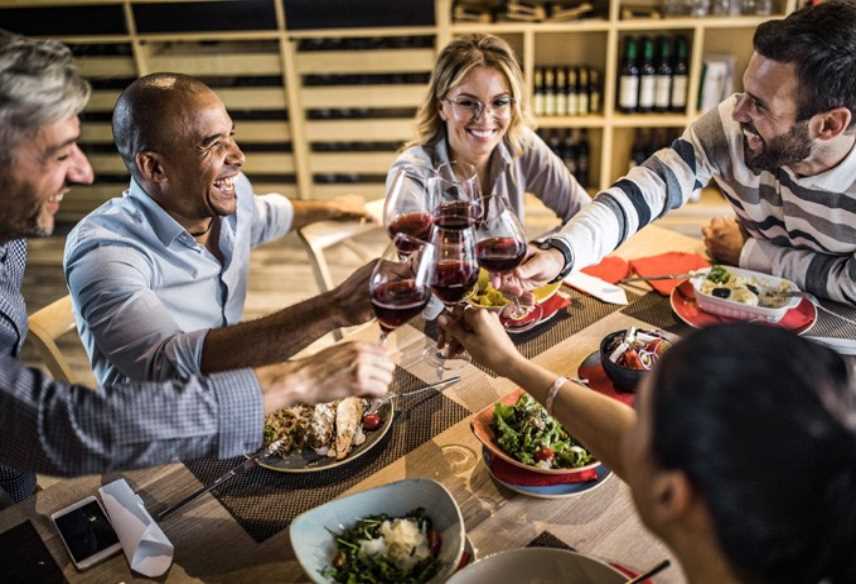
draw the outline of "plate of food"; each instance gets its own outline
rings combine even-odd
[[[792,281],[754,271],[718,265],[701,271],[690,279],[693,286],[699,308],[709,313],[741,320],[761,320],[773,323],[779,322],[788,311],[798,306],[801,298],[793,294],[800,291]]]
[[[307,511],[295,518],[290,527],[290,539],[297,559],[306,574],[313,582],[326,584],[360,582],[430,584],[443,582],[460,566],[466,543],[463,516],[450,492],[439,482],[428,479],[409,479],[388,484],[333,501]]]
[[[481,269],[479,275],[477,283],[470,294],[467,298],[470,304],[474,306],[490,310],[499,311],[510,305],[511,301],[491,285],[489,274],[486,270]],[[532,290],[535,302],[539,304],[543,303],[556,294],[561,287],[562,281],[546,285]]]
[[[311,406],[300,404],[279,410],[266,417],[264,431],[264,442],[266,446],[283,437],[287,438],[277,453],[261,459],[258,465],[271,470],[287,473],[307,473],[323,471],[343,465],[363,455],[381,442],[392,426],[394,411],[391,401],[385,403],[374,413],[366,414],[369,410],[369,402],[363,398],[351,397],[342,400]]]
[[[613,474],[606,466],[601,465],[594,469],[577,474],[591,474],[582,480],[577,480],[569,475],[565,480],[554,475],[544,475],[521,469],[493,456],[488,448],[483,448],[483,457],[489,474],[493,480],[505,488],[519,494],[535,498],[548,499],[569,498],[593,490],[605,482]],[[539,478],[548,478],[548,481],[538,481]]]
[[[747,319],[737,319],[708,312],[700,308],[692,282],[687,280],[674,288],[670,296],[670,302],[673,312],[685,323],[695,328],[736,322]],[[804,298],[793,308],[788,310],[780,320],[774,323],[761,319],[767,324],[781,327],[801,335],[809,331],[817,320],[817,310],[810,300]]]
[[[449,580],[447,584],[479,584],[487,582],[503,582],[553,584],[625,584],[628,579],[624,574],[603,561],[568,550],[544,547],[529,547],[507,550],[490,555],[470,565],[456,574]]]
[[[560,475],[597,468],[601,463],[593,458],[590,452],[573,438],[556,420],[547,414],[545,409],[523,390],[518,388],[476,414],[471,423],[471,429],[478,440],[493,454],[511,464],[536,473]]]

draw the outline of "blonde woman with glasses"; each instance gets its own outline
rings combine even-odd
[[[561,161],[527,124],[529,113],[524,93],[522,73],[511,48],[504,40],[491,35],[474,34],[455,39],[442,50],[432,75],[427,95],[417,114],[418,136],[395,161],[387,177],[388,188],[402,170],[429,170],[453,159],[475,165],[483,196],[504,194],[517,215],[523,219],[525,193],[533,193],[565,223],[591,199]]]

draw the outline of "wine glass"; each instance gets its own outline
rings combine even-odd
[[[418,314],[424,309],[431,297],[431,287],[435,266],[435,247],[430,243],[419,240],[399,232],[387,247],[371,274],[369,285],[371,304],[381,328],[380,339],[382,344],[391,332]],[[399,252],[402,248],[413,250],[406,255]]]
[[[435,250],[435,267],[431,284],[434,294],[441,300],[448,311],[452,311],[455,306],[463,302],[465,297],[469,294],[477,283],[479,270],[474,241],[473,229],[445,229],[436,227],[432,239]],[[448,355],[442,353],[434,347],[433,352],[427,356],[437,366],[444,369],[452,369],[462,365],[470,359],[465,353],[455,356],[456,363],[450,363]]]
[[[503,274],[513,271],[525,258],[527,246],[524,230],[517,216],[511,209],[505,197],[498,193],[484,199],[484,209],[482,221],[478,223],[476,239],[476,255],[479,266],[494,274]],[[529,324],[518,328],[519,332],[534,327],[540,318],[540,314],[531,315],[532,311],[542,312],[542,308],[536,304],[528,308],[521,306],[518,296],[512,296],[513,309],[508,315],[511,320],[518,320],[530,314]]]
[[[398,169],[389,182],[384,203],[383,222],[392,240],[400,232],[419,240],[429,241],[433,224],[432,212],[434,207],[433,170],[427,170],[416,167],[405,167]],[[398,248],[401,254],[408,255],[417,249],[407,241],[402,239],[398,242],[404,247]]]
[[[481,191],[475,166],[459,160],[444,163],[437,167],[433,179],[434,202],[433,215],[433,221],[436,226],[444,229],[461,230],[473,227],[481,219]]]

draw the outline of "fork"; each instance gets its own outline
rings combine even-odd
[[[389,393],[381,398],[374,400],[364,415],[368,415],[376,413],[384,404],[388,403],[394,399],[416,395],[431,390],[437,390],[458,382],[462,378],[459,376],[453,376],[417,389],[402,393]]]

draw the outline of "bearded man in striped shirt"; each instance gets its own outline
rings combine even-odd
[[[557,233],[546,240],[502,286],[514,294],[599,261],[645,225],[684,204],[692,194],[714,181],[734,208],[736,219],[715,219],[702,231],[711,257],[722,262],[783,277],[818,296],[856,305],[856,71],[856,5],[853,1],[835,0],[794,12],[785,19],[765,22],[758,27],[753,38],[754,52],[743,77],[744,92],[734,95],[696,121],[668,148],[662,149],[602,193]]]

